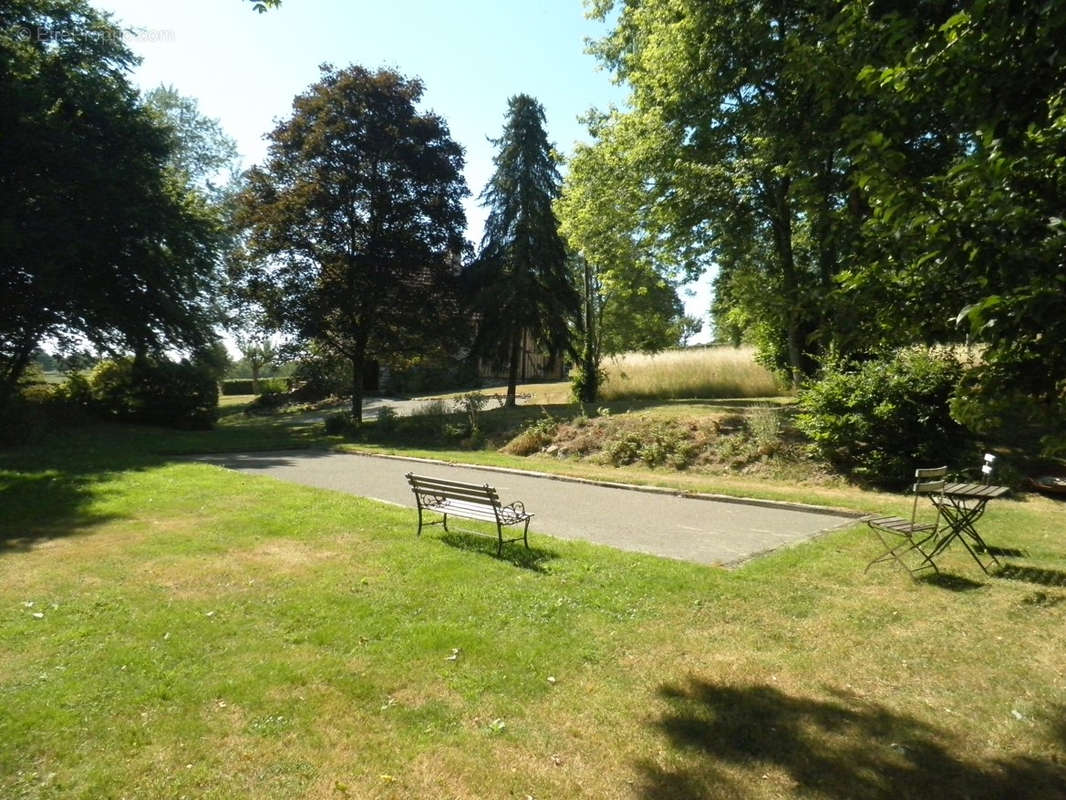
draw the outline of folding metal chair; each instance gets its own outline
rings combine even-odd
[[[943,492],[947,470],[947,466],[935,468],[920,468],[915,471],[915,482],[912,488],[914,499],[910,520],[893,516],[864,518],[867,523],[886,549],[866,566],[864,572],[877,563],[894,560],[913,576],[925,569],[931,569],[935,572],[940,573],[931,557],[932,549],[926,550],[924,545],[935,541],[938,534],[941,518],[936,496]],[[932,496],[937,513],[933,523],[918,522],[918,502],[922,496]],[[903,558],[913,551],[921,558],[916,567],[910,567]]]
[[[983,457],[983,463],[981,468],[983,484],[989,484],[992,475],[994,470],[994,463],[997,457],[991,453],[985,453]]]

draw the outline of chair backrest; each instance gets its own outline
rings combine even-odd
[[[990,481],[993,473],[996,456],[991,453],[985,453],[983,457],[983,463],[981,469],[983,482],[987,485]]]
[[[914,496],[911,521],[915,523],[919,497],[924,495],[941,493],[946,485],[945,477],[948,470],[947,466],[933,468],[919,468],[915,470],[915,477],[916,481],[913,485],[912,489]]]

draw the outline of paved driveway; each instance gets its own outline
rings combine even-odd
[[[196,460],[227,468],[318,488],[344,492],[414,508],[414,500],[403,475],[408,472],[495,486],[504,504],[519,499],[535,516],[529,534],[589,541],[621,549],[710,565],[734,566],[757,555],[810,538],[822,532],[854,524],[854,517],[778,505],[689,498],[663,493],[602,486],[519,473],[392,458],[317,451],[286,451],[204,456]],[[417,519],[412,512],[412,532]]]

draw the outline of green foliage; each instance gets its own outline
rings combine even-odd
[[[680,470],[690,465],[697,454],[696,449],[680,425],[675,420],[664,420],[644,419],[634,428],[619,428],[614,436],[605,442],[602,449],[604,461],[614,466],[623,466],[639,462],[649,467],[668,465]]]
[[[274,413],[291,402],[293,398],[290,394],[268,390],[261,393],[250,403],[245,408],[245,414],[250,415],[268,415]]]
[[[188,181],[214,200],[222,200],[224,195],[220,187],[220,181],[231,179],[239,164],[239,153],[236,142],[226,134],[219,121],[201,114],[198,103],[194,98],[183,97],[173,86],[162,85],[144,94],[144,104],[159,117],[159,124],[169,132],[171,153],[170,162]]]
[[[376,430],[387,435],[395,432],[397,426],[398,416],[394,408],[390,406],[383,406],[377,410],[376,419]]]
[[[862,18],[862,25],[874,26],[899,47],[893,56],[863,70],[859,78],[878,103],[876,119],[858,118],[855,143],[856,179],[873,200],[868,230],[883,255],[848,275],[844,285],[882,332],[904,330],[927,341],[945,326],[982,344],[985,367],[970,374],[956,410],[976,429],[993,429],[1004,416],[1026,416],[1041,408],[1056,427],[1064,424],[1055,398],[1066,375],[1066,246],[1066,61],[1060,56],[1066,25],[1061,3],[988,3],[930,6],[927,15]],[[867,301],[888,289],[901,298],[894,302]],[[910,120],[920,120],[922,136],[915,138]]]
[[[588,228],[602,227],[608,267],[635,244],[640,258],[678,267],[694,278],[713,263],[717,265],[716,318],[720,329],[758,323],[765,329],[757,344],[776,346],[766,358],[796,379],[811,372],[833,329],[833,275],[856,254],[862,208],[850,202],[844,119],[852,109],[857,70],[872,54],[866,40],[846,48],[833,39],[831,21],[839,12],[839,3],[744,4],[728,0],[652,0],[621,4],[611,32],[592,49],[631,89],[629,109],[592,117],[591,183],[607,184],[599,203],[584,203]],[[621,210],[609,218],[620,223],[612,232],[596,219],[615,197]],[[613,3],[599,3],[594,13],[606,21]],[[722,316],[731,311],[742,312],[727,321]]]
[[[570,383],[573,396],[580,403],[594,403],[599,397],[601,387],[607,381],[607,372],[597,365],[593,366],[583,364],[571,370],[570,375]]]
[[[320,79],[295,100],[293,115],[268,135],[270,146],[265,163],[249,171],[236,220],[247,230],[246,247],[234,260],[234,276],[242,291],[263,307],[269,326],[288,334],[301,344],[313,343],[323,352],[348,362],[354,376],[344,391],[352,397],[352,415],[361,418],[364,379],[374,360],[384,363],[458,348],[467,336],[469,316],[462,313],[458,300],[456,266],[465,251],[463,199],[468,193],[462,176],[463,154],[440,116],[417,109],[424,90],[422,82],[385,69],[372,72],[357,66],[339,70],[324,65]]]
[[[553,150],[544,129],[544,109],[536,99],[524,94],[510,98],[502,137],[492,141],[499,150],[493,159],[496,169],[480,196],[489,211],[478,259],[466,275],[480,321],[474,348],[481,354],[509,367],[507,404],[514,407],[519,360],[525,338],[530,335],[539,347],[553,356],[570,349],[570,323],[578,316],[580,303],[567,262],[567,255],[552,205],[559,192],[560,179]]]
[[[315,402],[332,397],[342,397],[351,391],[353,377],[351,365],[346,361],[316,348],[312,348],[305,357],[296,362],[289,384],[293,389],[296,398],[305,402]]]
[[[100,362],[88,378],[92,410],[106,418],[178,428],[206,429],[213,425],[217,414],[218,388],[211,371],[205,367],[163,360],[136,361],[130,357]]]
[[[540,451],[551,443],[558,429],[559,421],[545,411],[540,417],[527,421],[521,432],[505,445],[502,451],[516,456],[528,456]]]
[[[324,425],[326,433],[330,435],[347,435],[352,433],[358,428],[350,412],[338,412],[325,416]]]
[[[1009,373],[1005,375],[1003,365],[994,362],[977,365],[964,374],[951,401],[951,415],[964,426],[989,440],[1007,444],[1019,450],[1051,457],[1066,456],[1066,379],[1060,382],[1051,396],[1030,392]]]
[[[456,408],[467,416],[471,436],[480,433],[480,428],[479,419],[480,413],[487,403],[490,398],[480,392],[471,392],[460,395],[455,401]]]
[[[416,394],[451,390],[478,384],[479,379],[476,359],[441,356],[436,358],[416,357],[390,368],[385,389],[391,394]]]
[[[167,347],[194,350],[210,342],[217,282],[216,259],[222,237],[218,217],[206,201],[171,164],[174,143],[156,116],[141,104],[127,77],[136,62],[119,28],[83,0],[18,0],[0,5],[0,123],[5,157],[0,162],[0,295],[6,299],[0,319],[0,394],[10,393],[37,345],[47,338],[66,346],[86,338],[101,348],[160,351]]]
[[[883,358],[857,363],[841,363],[826,367],[819,379],[806,386],[799,395],[798,427],[810,437],[819,453],[836,466],[865,472],[873,482],[897,486],[907,482],[916,467],[930,467],[951,462],[970,446],[969,434],[950,415],[949,402],[962,374],[962,364],[950,353],[921,348],[903,349]]]

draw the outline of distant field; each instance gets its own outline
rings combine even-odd
[[[629,353],[605,360],[602,366],[608,378],[601,390],[600,401],[607,402],[630,399],[639,400],[710,399],[733,398],[770,398],[789,393],[787,387],[783,386],[770,371],[755,362],[753,348],[720,347],[671,350],[656,354]],[[569,381],[519,384],[517,394],[530,396],[531,402],[545,404],[561,404],[573,401]],[[481,389],[484,394],[506,393],[506,386],[495,385]],[[446,397],[457,396],[460,392],[442,395]]]
[[[628,354],[604,362],[607,379],[601,394],[604,401],[633,398],[660,399],[748,397],[767,397],[779,395],[785,391],[773,374],[755,362],[752,348],[705,348],[668,351],[654,355]]]

